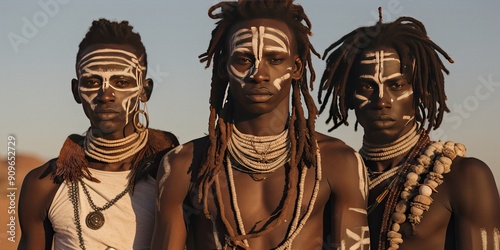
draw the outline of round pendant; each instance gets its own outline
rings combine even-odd
[[[102,227],[105,221],[104,215],[100,212],[98,211],[92,211],[94,212],[90,212],[86,217],[86,223],[87,227],[91,229],[96,230]]]

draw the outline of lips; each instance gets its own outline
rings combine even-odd
[[[394,121],[396,120],[391,117],[392,116],[386,115],[376,115],[374,116],[373,116],[372,120],[377,121]]]
[[[101,109],[96,109],[94,112],[94,114],[102,120],[108,120],[112,119],[120,114],[119,113],[119,112],[113,109],[109,108],[99,108]]]
[[[250,101],[255,102],[265,102],[269,100],[269,99],[273,97],[273,93],[266,89],[252,89],[248,91],[246,91],[246,96]]]
[[[397,121],[390,116],[388,115],[375,115],[371,117],[370,122],[372,124],[373,128],[380,129],[386,129],[392,127],[393,124]]]

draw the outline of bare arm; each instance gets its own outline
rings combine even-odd
[[[449,177],[450,182],[448,187],[450,194],[453,213],[453,218],[456,224],[456,242],[458,249],[466,249],[479,250],[488,249],[495,250],[500,249],[500,198],[495,180],[489,167],[483,162],[474,158],[457,158],[453,163]]]
[[[48,218],[48,210],[59,185],[54,184],[50,175],[50,164],[46,162],[46,164],[29,172],[25,179],[24,179],[20,195],[19,206],[19,217],[22,234],[18,249],[28,249],[32,250],[41,249],[51,249],[52,245],[52,239],[54,232]]]
[[[152,249],[184,249],[187,236],[186,224],[184,218],[183,204],[188,192],[190,181],[190,175],[189,170],[192,160],[192,144],[187,144],[174,149],[165,156],[160,164],[157,175],[158,193],[156,208],[156,214],[155,227],[152,242]]]
[[[367,203],[367,180],[366,171],[362,160],[356,152],[338,140],[334,149],[327,150],[332,153],[322,153],[322,158],[326,158],[322,165],[329,182],[332,190],[333,218],[333,240],[336,246],[342,249],[369,249],[369,234],[366,209]]]

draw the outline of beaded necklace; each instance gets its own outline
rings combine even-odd
[[[233,166],[238,170],[245,173],[254,174],[263,174],[272,173],[289,161],[290,153],[290,141],[288,137],[288,129],[285,130],[278,135],[268,136],[256,136],[242,133],[233,124],[233,132],[227,148],[233,159],[234,159],[240,164]]]
[[[148,138],[148,132],[147,128],[144,132],[138,133],[134,133],[124,138],[116,140],[107,140],[100,137],[95,137],[91,130],[88,131],[84,142],[84,146],[85,154],[90,157],[99,161],[109,163],[114,163],[122,161],[134,155],[138,152],[147,144]]]
[[[430,143],[429,137],[425,131],[419,133],[419,139],[402,164],[380,175],[375,177],[371,174],[370,179],[369,189],[372,189],[387,179],[396,176],[376,199],[374,204],[369,206],[368,213],[373,212],[373,209],[388,196],[384,210],[379,238],[379,242],[378,249],[396,250],[403,241],[402,236],[399,232],[401,224],[408,220],[414,229],[415,225],[419,224],[423,216],[423,213],[429,209],[432,202],[431,194],[436,191],[437,186],[443,183],[443,175],[451,171],[451,166],[453,159],[457,156],[465,156],[466,147],[462,144],[450,142],[434,142]],[[423,179],[422,184],[418,181]],[[389,244],[386,249],[386,242]],[[411,137],[406,137],[406,140]]]
[[[321,167],[321,160],[319,148],[317,150],[317,160],[316,177],[313,192],[306,213],[301,217],[301,208],[305,187],[305,182],[308,168],[304,165],[301,170],[301,175],[299,183],[299,192],[295,206],[295,213],[289,228],[286,241],[275,249],[278,250],[290,249],[294,239],[300,232],[307,221],[313,210],[317,196],[319,192],[319,187],[322,176]],[[238,204],[232,169],[231,159],[228,155],[226,158],[227,164],[228,183],[230,188],[231,203],[236,217],[236,222],[241,235],[246,235],[246,233],[240,211]],[[243,242],[249,249],[250,247],[248,241],[244,238]]]
[[[419,138],[417,131],[417,123],[415,123],[411,129],[405,134],[399,138],[395,141],[387,144],[379,145],[370,143],[363,137],[363,143],[362,147],[359,152],[365,160],[376,161],[382,161],[395,158],[405,152],[408,152],[417,142]]]
[[[391,230],[387,233],[387,237],[389,244],[388,250],[396,250],[403,241],[401,232],[399,234],[400,225],[407,220],[411,223],[412,229],[422,221],[424,211],[428,211],[433,200],[430,197],[439,185],[443,183],[443,175],[450,172],[453,159],[457,156],[464,157],[466,152],[466,147],[462,144],[449,141],[444,143],[440,141],[436,141],[429,144],[418,157],[415,157],[411,169],[406,176],[406,180],[403,185],[404,189],[400,194],[400,199],[393,210],[391,218],[392,223]],[[423,183],[419,183],[419,180],[425,176]]]

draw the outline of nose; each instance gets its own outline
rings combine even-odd
[[[105,85],[107,84],[103,84],[99,90],[98,92],[97,101],[101,103],[114,102],[116,98],[115,95],[114,89],[108,86]]]
[[[250,81],[254,83],[258,83],[267,82],[270,80],[269,71],[267,64],[265,62],[261,62],[257,61],[253,64],[252,70],[249,76]]]
[[[387,91],[384,91],[384,87],[379,87],[377,93],[374,93],[374,105],[376,109],[380,109],[389,108],[392,106],[392,101]]]

